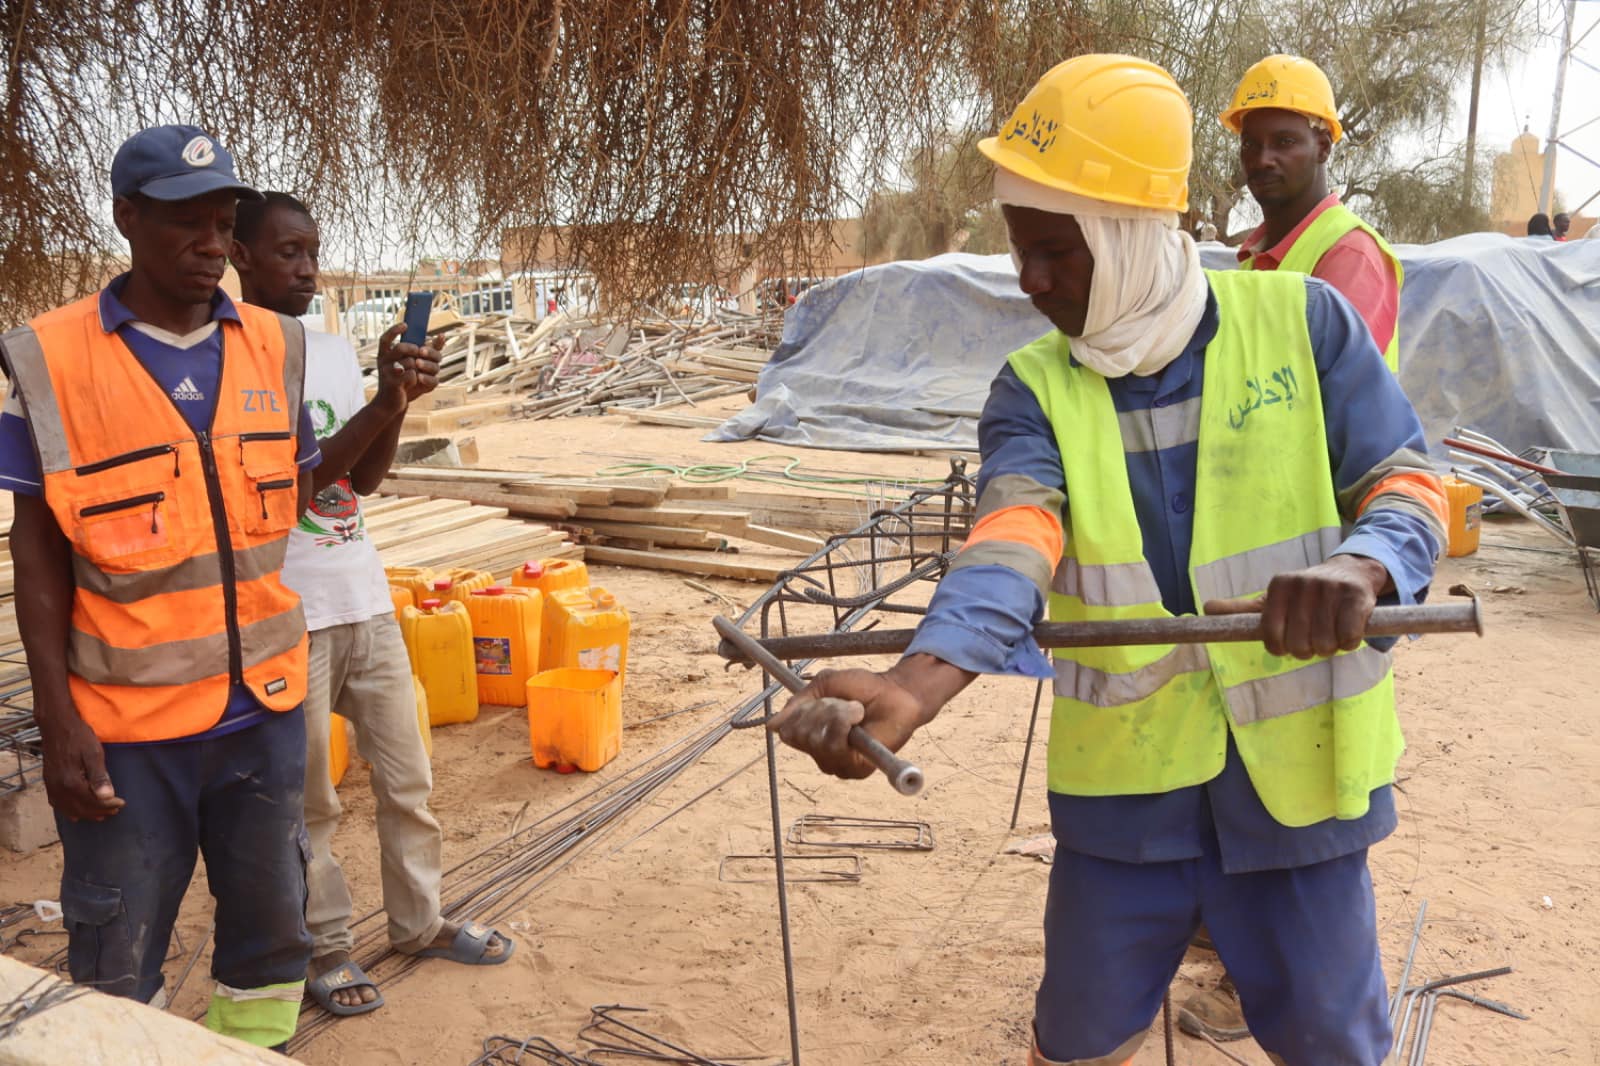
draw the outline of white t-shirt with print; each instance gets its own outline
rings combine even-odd
[[[308,631],[361,622],[394,610],[377,550],[368,537],[359,500],[346,477],[317,493],[289,539],[282,580],[302,597]],[[356,352],[345,338],[319,331],[306,330],[305,402],[319,441],[332,436],[366,404],[364,389]]]

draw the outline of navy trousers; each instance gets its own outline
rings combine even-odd
[[[72,980],[112,994],[149,1002],[162,987],[162,968],[173,927],[199,855],[203,855],[216,917],[212,973],[216,980],[239,990],[303,980],[312,950],[305,922],[307,841],[302,818],[306,744],[303,712],[269,713],[261,723],[221,737],[151,744],[106,745],[107,773],[126,807],[104,822],[73,821],[56,816],[64,854],[61,900],[69,938],[68,959]]]
[[[1134,864],[1116,862],[1056,849],[1045,916],[1045,974],[1036,998],[1035,1027],[1040,1052],[1049,1060],[1062,1063],[1107,1057],[1147,1030],[1198,926],[1203,921],[1238,992],[1250,1031],[1261,1046],[1291,1066],[1381,1066],[1391,1044],[1387,987],[1379,956],[1374,898],[1365,849],[1318,864],[1291,869],[1225,875],[1214,847],[1196,860]]]

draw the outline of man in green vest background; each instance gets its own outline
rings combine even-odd
[[[902,660],[886,671],[823,671],[768,726],[832,775],[863,779],[874,771],[846,742],[855,723],[897,750],[981,672],[1052,678],[1055,696],[1048,752],[1051,823],[1057,843],[1044,922],[1045,964],[1034,1008],[1033,1066],[1122,1066],[1140,1046],[1197,928],[1203,921],[1237,984],[1252,1033],[1280,1065],[1380,1066],[1392,1042],[1366,848],[1394,831],[1393,769],[1402,748],[1387,641],[1361,639],[1374,605],[1423,598],[1445,543],[1445,502],[1416,417],[1355,309],[1329,285],[1299,273],[1206,272],[1177,219],[1187,206],[1193,116],[1181,90],[1162,68],[1128,56],[1083,55],[1051,69],[981,149],[991,161],[1020,279],[1046,335],[1013,354],[994,382],[981,420],[978,519]],[[1260,610],[1265,644],[1062,649],[1046,660],[1031,635],[1046,610],[1058,622]]]
[[[1241,79],[1229,108],[1219,117],[1224,126],[1240,136],[1240,161],[1249,189],[1263,212],[1264,223],[1248,236],[1237,253],[1244,269],[1296,271],[1322,279],[1337,288],[1361,314],[1391,370],[1399,372],[1398,310],[1404,269],[1382,236],[1329,192],[1325,162],[1343,134],[1329,81],[1321,69],[1307,59],[1276,54],[1258,62]]]
[[[1243,269],[1295,271],[1317,277],[1339,290],[1361,315],[1392,372],[1399,372],[1398,311],[1404,269],[1382,236],[1329,192],[1325,162],[1343,133],[1330,83],[1323,71],[1310,61],[1296,56],[1272,55],[1255,64],[1243,76],[1220,122],[1240,137],[1240,163],[1252,195],[1262,210],[1264,222],[1245,238],[1237,254]],[[1248,1036],[1232,981],[1224,975],[1214,988],[1189,997],[1180,1007],[1179,1022],[1223,1042]],[[1208,947],[1209,939],[1202,931],[1199,946]]]

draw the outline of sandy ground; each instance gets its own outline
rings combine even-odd
[[[1479,554],[1445,564],[1437,588],[1465,580],[1484,594],[1490,627],[1486,638],[1432,637],[1400,648],[1397,672],[1409,747],[1401,765],[1401,829],[1372,853],[1387,970],[1396,979],[1419,901],[1429,902],[1417,980],[1508,964],[1516,971],[1482,989],[1533,1016],[1521,1023],[1453,1002],[1442,1008],[1427,1060],[1435,1066],[1538,1061],[1589,1065],[1600,1061],[1600,957],[1594,887],[1600,843],[1600,657],[1593,654],[1600,627],[1573,559],[1530,530],[1491,523]],[[774,888],[718,881],[723,855],[771,851],[768,797],[759,734],[737,732],[507,917],[519,949],[506,967],[473,970],[433,961],[386,988],[386,1009],[327,1028],[297,1055],[305,1063],[350,1066],[470,1062],[487,1034],[542,1035],[570,1048],[591,1004],[619,1002],[652,1008],[646,1024],[705,1054],[775,1059],[789,1053]],[[825,778],[797,753],[779,753],[784,824],[807,812],[926,820],[938,843],[931,853],[861,852],[861,883],[793,885],[791,896],[804,1062],[832,1066],[895,1062],[997,1064],[1022,1062],[1042,956],[1039,924],[1049,868],[1004,850],[1009,842],[1047,830],[1042,742],[1035,748],[1017,832],[1008,829],[1033,692],[1031,682],[989,678],[972,687],[914,741],[910,752],[928,774],[927,791],[906,801],[877,780],[851,785]],[[750,675],[725,672],[712,652],[711,614],[730,608],[670,575],[596,567],[596,576],[633,611],[635,637],[624,715],[632,723],[713,699],[704,709],[627,729],[622,758],[592,778],[558,776],[531,766],[521,712],[488,708],[475,724],[436,730],[434,807],[444,828],[448,866],[723,714],[754,689]],[[702,445],[694,432],[597,419],[505,425],[477,431],[482,463],[588,474],[628,456],[670,463],[727,462],[786,450],[770,445]],[[379,905],[373,803],[359,763],[340,790],[348,812],[336,844],[363,912]],[[942,476],[948,458],[800,453],[809,468],[876,472],[889,477]],[[60,853],[0,858],[3,899],[55,898]],[[201,874],[183,912],[168,985],[206,932],[210,906]],[[176,998],[175,1010],[196,1014],[208,993],[204,960]],[[1180,1035],[1177,1062],[1202,1066],[1227,1062],[1218,1052]],[[662,826],[629,842],[658,818],[747,764],[731,781]],[[1204,962],[1190,961],[1173,989],[1176,999],[1217,976]],[[34,961],[61,947],[61,937],[39,936],[13,950]],[[761,591],[753,585],[707,580],[720,594],[746,604]],[[1134,1061],[1141,1066],[1163,1061],[1158,1031]],[[1244,1062],[1266,1066],[1266,1056],[1251,1044],[1232,1045]]]

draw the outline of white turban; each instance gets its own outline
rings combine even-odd
[[[1070,338],[1073,357],[1107,378],[1156,375],[1184,350],[1204,314],[1209,289],[1193,239],[1179,230],[1176,212],[1099,201],[1054,188],[997,168],[994,192],[998,203],[1074,216],[1095,262],[1083,335]]]

